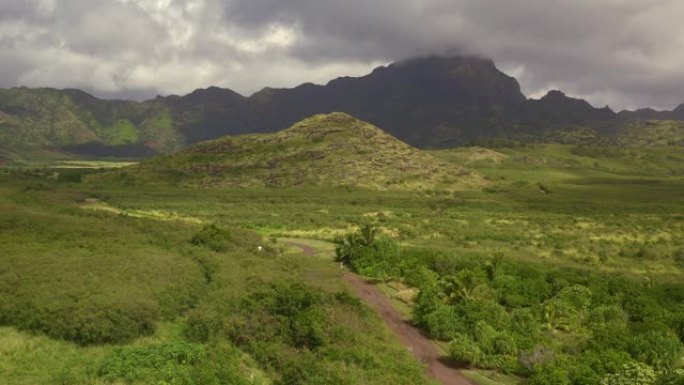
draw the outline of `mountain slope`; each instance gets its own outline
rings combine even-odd
[[[437,159],[398,140],[374,126],[343,113],[333,113],[328,115],[317,115],[306,119],[287,129],[274,134],[254,134],[223,138],[194,145],[178,153],[158,157],[141,163],[134,167],[113,173],[138,180],[150,180],[192,186],[257,186],[280,187],[309,186],[355,186],[376,189],[426,189],[438,186],[453,190],[481,186],[486,183],[480,176],[462,168],[445,164]]]
[[[263,126],[273,130],[284,121],[291,123],[311,114],[342,111],[387,129],[394,136],[416,146],[442,146],[461,143],[470,136],[479,136],[493,130],[499,130],[505,127],[505,123],[526,101],[516,80],[500,72],[490,60],[468,57],[427,57],[393,64],[375,69],[371,74],[358,78],[341,78],[331,81],[326,86],[305,85],[292,89],[277,90],[267,89],[253,95],[250,100],[256,110],[268,110],[268,114],[261,114]]]
[[[131,156],[148,156],[158,152],[172,151],[181,147],[184,141],[175,130],[168,110],[164,105],[153,102],[143,103],[119,100],[101,100],[79,90],[69,90],[15,88],[0,91],[0,147],[22,154],[28,155],[50,151],[58,152],[63,151],[90,156],[106,155]]]

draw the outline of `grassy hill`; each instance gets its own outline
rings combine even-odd
[[[344,113],[333,113],[328,115],[317,115],[306,119],[287,129],[274,134],[257,134],[227,137],[194,145],[178,153],[158,157],[131,168],[113,173],[125,179],[167,181],[180,185],[201,186],[257,186],[280,187],[309,186],[359,186],[378,190],[397,189],[407,189],[418,190],[439,187],[450,190],[456,190],[481,186],[486,183],[480,176],[456,165],[449,165],[426,153],[409,146],[370,124],[356,119]]]

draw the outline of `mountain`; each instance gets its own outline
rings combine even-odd
[[[183,139],[175,130],[167,106],[153,101],[145,103],[119,100],[101,100],[79,90],[69,90],[15,88],[0,91],[0,149],[26,155],[38,153],[59,153],[64,151],[87,156],[149,156],[159,152],[171,151],[179,148],[184,144]]]
[[[0,154],[20,154],[71,153],[84,156],[119,156],[142,157],[175,151],[187,145],[228,135],[275,132],[311,115],[341,111],[386,129],[390,134],[412,145],[423,148],[451,147],[499,138],[543,137],[550,132],[585,128],[600,135],[610,134],[626,121],[649,119],[684,120],[684,105],[669,113],[646,110],[616,114],[609,108],[595,108],[586,101],[569,97],[559,91],[552,91],[538,100],[525,98],[516,79],[500,72],[491,60],[474,57],[453,56],[449,57],[432,56],[399,62],[377,68],[366,76],[337,78],[324,85],[304,84],[291,89],[264,89],[248,97],[227,89],[213,87],[198,90],[183,96],[172,95],[141,102],[98,99],[79,90],[66,90],[17,88],[0,91]]]
[[[289,90],[264,90],[251,96],[258,109],[265,109],[273,113],[261,114],[263,126],[272,129],[284,121],[296,121],[303,115],[333,111],[343,111],[382,127],[386,127],[389,132],[400,139],[421,147],[457,144],[471,136],[478,136],[485,132],[504,128],[504,123],[526,101],[516,80],[500,72],[490,60],[466,57],[430,57],[402,62],[378,68],[368,75],[360,78],[339,78],[323,86],[305,85]]]
[[[626,110],[619,113],[619,118],[625,120],[675,120],[684,121],[684,104],[678,105],[678,107],[671,111],[659,111],[649,108],[640,109],[635,111],[630,111]]]
[[[354,186],[375,189],[419,190],[433,188],[438,186],[453,190],[482,186],[486,184],[482,177],[466,169],[444,163],[427,153],[409,146],[374,126],[343,113],[333,113],[326,115],[318,115],[305,119],[286,129],[273,134],[252,134],[226,137],[193,145],[177,153],[160,156],[122,170],[111,172],[110,177],[117,180],[124,180],[128,183],[171,183],[184,186],[255,186],[278,187],[313,186]]]
[[[568,97],[563,92],[556,90],[548,92],[545,96],[538,100],[529,100],[522,113],[519,122],[527,122],[532,127],[542,127],[546,126],[553,127],[577,125],[589,125],[599,122],[607,122],[616,117],[616,115],[608,106],[600,109],[594,107],[585,100]]]

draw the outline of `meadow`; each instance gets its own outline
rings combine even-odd
[[[324,384],[331,379],[340,384],[382,383],[387,379],[398,384],[427,384],[420,366],[386,332],[376,315],[352,297],[338,279],[339,267],[319,260],[304,260],[296,253],[279,246],[255,232],[218,224],[204,224],[180,219],[164,220],[82,208],[93,196],[93,192],[81,188],[80,183],[62,181],[51,172],[13,170],[3,176],[0,192],[0,324],[0,384],[157,384]]]
[[[676,146],[616,149],[551,143],[489,148],[466,148],[432,152],[439,159],[478,171],[488,182],[485,188],[472,190],[426,189],[411,191],[377,191],[354,187],[271,188],[261,187],[171,187],[167,184],[109,180],[84,169],[5,169],[0,175],[0,323],[0,376],[9,384],[50,383],[160,383],[344,384],[427,383],[418,364],[389,336],[372,311],[349,295],[339,278],[339,266],[321,259],[308,259],[274,242],[278,237],[336,241],[365,225],[373,226],[394,251],[364,254],[349,263],[352,268],[387,285],[411,289],[416,295],[400,300],[416,322],[441,343],[454,359],[484,375],[508,373],[505,381],[538,384],[599,384],[632,369],[677,385],[676,370],[682,366],[684,237],[684,157]],[[623,331],[624,344],[608,330]],[[229,363],[227,369],[211,364],[219,359]],[[647,345],[655,340],[662,349]]]

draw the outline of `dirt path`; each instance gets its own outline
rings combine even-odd
[[[466,379],[457,369],[450,365],[448,361],[443,358],[439,350],[423,332],[406,321],[402,316],[393,306],[387,296],[379,292],[377,288],[360,277],[345,270],[343,274],[344,279],[364,302],[372,307],[385,322],[391,330],[412,353],[418,359],[426,366],[426,370],[436,379],[445,385],[473,385],[473,383]],[[316,250],[308,245],[287,241],[286,244],[300,248],[305,255],[312,256],[316,254]]]

